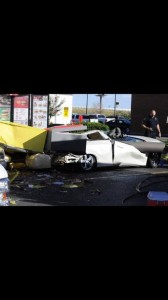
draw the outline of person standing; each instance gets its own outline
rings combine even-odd
[[[153,138],[156,138],[157,135],[157,131],[160,138],[161,136],[161,132],[158,118],[156,116],[156,112],[155,110],[151,110],[149,116],[143,120],[141,125],[145,130],[145,136]]]

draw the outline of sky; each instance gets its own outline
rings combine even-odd
[[[131,109],[131,94],[116,94],[116,102],[119,102],[119,105],[117,105],[117,109]],[[73,94],[73,107],[86,107],[87,99],[87,94]],[[113,109],[114,107],[115,94],[106,94],[106,95],[102,100],[102,108]],[[95,104],[100,103],[100,97],[97,97],[96,94],[88,94],[88,108],[94,107]]]

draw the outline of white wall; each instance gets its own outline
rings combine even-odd
[[[71,94],[49,94],[49,97],[50,101],[54,102],[56,96],[59,96],[58,101],[59,104],[63,99],[64,103],[62,105],[60,110],[55,116],[51,117],[50,122],[50,123],[57,124],[69,124],[71,123],[72,115],[72,107],[73,95]]]

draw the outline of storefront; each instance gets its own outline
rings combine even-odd
[[[15,94],[7,94],[5,95],[0,95],[0,121],[8,121],[24,125],[27,125],[40,128],[47,128],[48,126],[49,104],[49,95],[39,95],[29,94],[25,95]]]
[[[72,94],[49,94],[45,95],[25,94],[7,94],[3,95],[0,95],[0,121],[8,121],[21,124],[23,125],[27,125],[40,128],[46,128],[50,125],[54,124],[55,125],[62,124],[66,125],[71,123],[72,115],[72,101],[73,97]]]
[[[144,131],[141,125],[143,119],[148,116],[150,111],[152,110],[156,110],[160,125],[162,134],[162,136],[168,136],[168,94],[132,94],[131,116],[131,133],[134,134],[143,135]]]
[[[0,120],[3,121],[11,121],[11,96],[9,95],[0,95]]]

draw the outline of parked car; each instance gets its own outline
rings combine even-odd
[[[129,119],[123,116],[117,115],[111,115],[106,117],[107,121],[108,123],[108,121],[116,119],[120,120]]]
[[[94,115],[97,120],[98,118],[98,122],[105,124],[107,120],[105,115],[101,114],[93,114],[93,117]]]
[[[90,122],[93,122],[98,123],[98,119],[96,115],[94,114],[90,114],[88,115],[89,117]]]
[[[72,123],[78,123],[82,121],[83,122],[94,122],[98,123],[98,120],[95,115],[83,114],[72,114]],[[80,119],[81,117],[81,121]]]
[[[120,128],[123,134],[129,134],[130,130],[131,122],[129,119],[123,117],[117,116],[115,117],[113,117],[110,121],[106,122],[106,125],[108,125],[110,129],[113,129],[117,127]]]
[[[69,142],[67,142],[66,147],[70,150],[65,153],[59,153],[59,155],[55,157],[55,164],[59,163],[59,159],[62,164],[77,163],[82,170],[86,171],[90,171],[97,167],[111,166],[128,167],[132,166],[137,167],[143,166],[154,167],[158,166],[161,154],[165,148],[165,144],[159,140],[150,138],[144,137],[127,136],[122,139],[118,140],[112,139],[106,134],[102,131],[97,130],[93,130],[81,134],[81,135],[75,136],[75,134],[69,134]],[[62,136],[63,145],[62,152],[65,152],[64,141],[64,136]],[[59,142],[59,146],[62,144]]]

